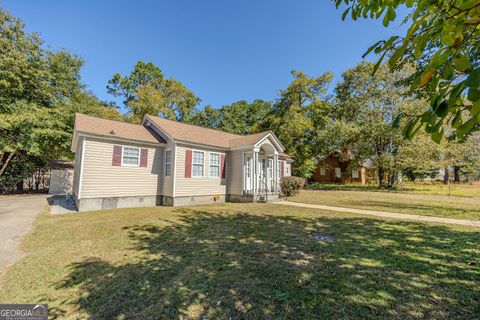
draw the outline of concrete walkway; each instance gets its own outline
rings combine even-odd
[[[0,197],[0,269],[14,262],[20,255],[17,248],[21,238],[29,229],[33,221],[39,212],[41,212],[47,204],[47,195],[21,195],[23,196]]]
[[[357,214],[381,217],[388,218],[392,218],[406,220],[410,220],[428,222],[433,222],[451,224],[461,225],[475,227],[480,227],[480,221],[467,220],[436,217],[410,214],[394,213],[350,208],[321,205],[294,202],[282,200],[274,203],[277,204],[300,207],[318,209],[340,212],[353,213]]]

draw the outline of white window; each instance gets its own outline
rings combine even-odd
[[[131,147],[123,147],[122,158],[122,165],[125,166],[139,166],[140,156],[140,150],[139,148]]]
[[[220,177],[220,154],[216,153],[210,153],[209,172],[209,176],[212,177]]]
[[[171,150],[166,150],[165,153],[165,171],[164,175],[166,176],[170,176],[171,174]]]
[[[359,178],[359,170],[357,169],[353,169],[352,172],[352,178]]]
[[[246,177],[249,178],[250,178],[251,174],[251,159],[252,158],[248,157],[246,158],[245,159],[245,163]]]
[[[320,167],[320,174],[321,176],[325,176],[326,175],[326,171],[325,167]]]
[[[335,168],[335,177],[337,178],[341,178],[341,168]]]
[[[204,176],[204,162],[205,158],[204,156],[204,152],[200,151],[193,151],[192,172],[192,176],[195,177],[200,177]]]
[[[287,177],[288,176],[289,176],[291,175],[290,170],[290,164],[286,163],[285,168]]]

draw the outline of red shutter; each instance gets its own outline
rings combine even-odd
[[[122,146],[116,145],[114,145],[113,148],[112,162],[112,166],[121,166],[122,156]]]
[[[192,150],[188,149],[186,150],[185,159],[185,178],[191,178],[192,172]]]
[[[225,179],[226,178],[225,163],[225,154],[222,154],[221,157],[220,167],[221,173],[221,179]]]
[[[142,147],[141,151],[140,160],[140,167],[147,167],[148,161],[148,149],[143,149]]]
[[[285,177],[284,176],[284,161],[281,161],[281,178]]]

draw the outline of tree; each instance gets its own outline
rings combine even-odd
[[[396,10],[401,6],[411,7],[411,12],[401,23],[409,26],[405,36],[393,36],[387,40],[378,41],[367,50],[364,56],[373,51],[380,56],[375,69],[379,66],[386,56],[391,70],[400,70],[406,65],[413,65],[416,71],[408,79],[410,89],[420,97],[427,97],[431,106],[421,113],[404,112],[398,115],[410,118],[405,124],[404,135],[411,139],[422,126],[430,134],[435,141],[440,142],[445,131],[450,127],[454,129],[453,133],[460,139],[480,128],[480,48],[479,44],[480,2],[473,0],[443,0],[439,1],[419,0],[344,0],[335,0],[337,8],[344,2],[347,7],[343,15],[344,20],[349,12],[353,20],[360,18],[369,18],[378,19],[383,16],[383,25],[388,26],[396,17]]]
[[[72,158],[70,147],[74,113],[80,110],[92,114],[104,114],[110,117],[118,116],[118,110],[102,106],[95,97],[85,91],[85,87],[80,80],[80,70],[83,65],[82,59],[64,50],[57,52],[45,49],[39,35],[26,33],[22,22],[5,11],[0,9],[0,152],[0,189],[5,189],[4,183],[13,183],[15,179],[22,179],[31,166],[25,165],[25,161],[35,162],[36,166],[45,165],[48,159]]]
[[[272,103],[258,99],[250,103],[243,100],[227,105],[221,107],[218,124],[217,128],[223,131],[239,134],[251,134],[261,132],[261,126],[271,108]]]
[[[286,151],[295,159],[294,166],[294,174],[304,178],[309,178],[314,170],[316,164],[314,158],[317,154],[316,145],[316,141],[318,137],[318,130],[326,121],[325,117],[328,103],[326,97],[326,92],[329,85],[333,78],[332,73],[328,72],[318,77],[312,77],[300,71],[292,71],[293,80],[287,88],[280,91],[279,98],[274,104],[267,117],[264,127],[273,131],[279,138],[286,148]]]
[[[216,109],[209,105],[206,105],[203,110],[198,110],[190,117],[189,122],[196,125],[208,128],[217,128],[218,126],[219,119],[220,115],[220,110]]]
[[[123,103],[128,111],[130,122],[139,123],[145,114],[157,115],[164,118],[188,122],[200,100],[186,87],[180,82],[172,78],[165,79],[163,73],[160,68],[149,62],[147,63],[140,61],[135,64],[131,74],[123,77],[118,73],[113,75],[112,79],[108,81],[107,91],[111,94],[124,99]]]
[[[382,64],[372,78],[372,72],[375,66],[371,63],[362,62],[342,74],[343,81],[338,84],[335,90],[337,99],[330,109],[331,124],[325,127],[329,130],[323,135],[336,134],[326,141],[333,141],[337,139],[337,143],[332,143],[326,152],[331,152],[333,146],[339,151],[348,150],[354,161],[361,163],[368,159],[376,167],[380,187],[392,188],[396,183],[398,175],[407,165],[401,163],[407,161],[399,155],[404,143],[400,129],[393,126],[398,114],[405,110],[420,110],[426,106],[421,101],[413,99],[407,95],[407,89],[398,82],[412,72],[408,68],[391,74],[386,65]],[[417,157],[420,162],[423,161]]]

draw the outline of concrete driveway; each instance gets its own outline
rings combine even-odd
[[[47,203],[47,195],[29,195],[24,196],[0,197],[0,269],[1,269],[13,262],[19,257],[19,252],[17,251],[17,247],[21,238],[29,229],[37,214],[41,212]]]

